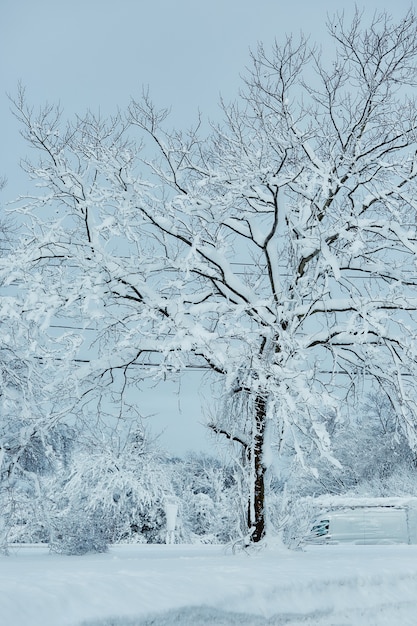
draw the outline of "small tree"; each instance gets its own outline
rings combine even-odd
[[[138,365],[157,363],[161,377],[197,362],[223,379],[230,409],[215,417],[210,427],[241,447],[243,463],[249,479],[248,524],[252,541],[260,541],[265,533],[265,499],[268,466],[289,441],[298,459],[305,464],[306,441],[313,441],[323,455],[331,459],[327,417],[354,402],[359,387],[371,379],[388,398],[413,448],[416,444],[415,394],[416,356],[415,328],[417,243],[415,190],[416,172],[417,107],[407,88],[416,84],[417,22],[412,10],[396,25],[385,13],[375,16],[368,28],[362,26],[359,12],[348,25],[341,16],[329,21],[328,30],[335,54],[329,62],[303,37],[275,44],[270,54],[261,45],[253,56],[238,103],[222,106],[224,120],[203,140],[198,127],[186,132],[164,130],[167,111],[157,111],[147,97],[131,103],[128,113],[106,122],[90,114],[62,128],[59,110],[46,106],[37,116],[26,104],[22,91],[15,105],[27,141],[41,152],[40,163],[25,163],[29,173],[45,191],[19,207],[32,222],[16,259],[16,269],[28,292],[27,306],[38,318],[63,316],[96,331],[88,353],[86,336],[79,332],[80,354],[89,362],[81,375],[97,375],[89,390],[101,389],[118,373],[123,389],[142,375]],[[154,160],[139,154],[144,136],[152,140],[160,155]],[[135,128],[141,133],[139,145],[132,140]]]

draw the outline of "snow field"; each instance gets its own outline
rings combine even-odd
[[[297,552],[271,547],[255,552],[233,554],[222,546],[146,545],[120,545],[113,547],[105,554],[70,557],[50,554],[46,548],[21,547],[12,551],[11,556],[0,558],[0,577],[1,625],[8,626],[167,626],[175,624],[183,626],[242,624],[246,626],[314,624],[325,626],[414,626],[417,622],[417,546],[316,546]]]

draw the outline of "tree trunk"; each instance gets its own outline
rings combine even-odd
[[[263,459],[264,440],[265,436],[266,410],[266,400],[263,396],[258,395],[255,400],[255,413],[256,431],[254,435],[253,449],[251,451],[254,457],[249,460],[253,466],[253,490],[250,496],[248,507],[248,522],[249,528],[252,532],[251,539],[254,543],[261,541],[265,535],[265,472],[266,470]]]

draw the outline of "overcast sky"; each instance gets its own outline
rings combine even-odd
[[[355,2],[346,0],[92,0],[2,0],[0,18],[0,176],[6,176],[9,182],[0,199],[4,201],[25,191],[25,179],[19,172],[18,161],[29,152],[19,137],[17,124],[11,114],[7,93],[14,95],[19,81],[26,87],[29,100],[35,105],[60,102],[67,116],[89,109],[107,114],[126,106],[131,96],[139,97],[143,86],[149,86],[152,97],[158,105],[172,107],[172,122],[181,126],[190,125],[198,109],[213,120],[219,115],[218,102],[221,93],[227,101],[235,97],[240,85],[240,77],[249,61],[249,48],[255,49],[260,40],[268,48],[275,38],[279,41],[288,33],[302,31],[320,44],[324,41],[326,16],[344,10],[347,17],[353,14]],[[184,412],[183,425],[179,434],[173,419],[167,422],[167,431],[162,441],[179,452],[206,447],[197,396],[184,384],[181,397]],[[376,10],[386,10],[399,20],[413,3],[408,0],[367,0],[365,15],[370,16]],[[169,389],[154,410],[177,416],[177,397]]]

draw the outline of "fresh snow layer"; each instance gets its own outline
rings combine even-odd
[[[295,625],[357,626],[390,625],[414,626],[417,622],[417,545],[364,546],[355,545],[307,547],[302,551],[290,551],[272,546],[255,551],[233,553],[223,546],[145,545],[121,545],[111,547],[108,553],[76,557],[51,554],[43,547],[21,547],[12,549],[10,557],[0,556],[0,624],[6,626],[183,626],[215,625],[268,626],[286,624]]]

